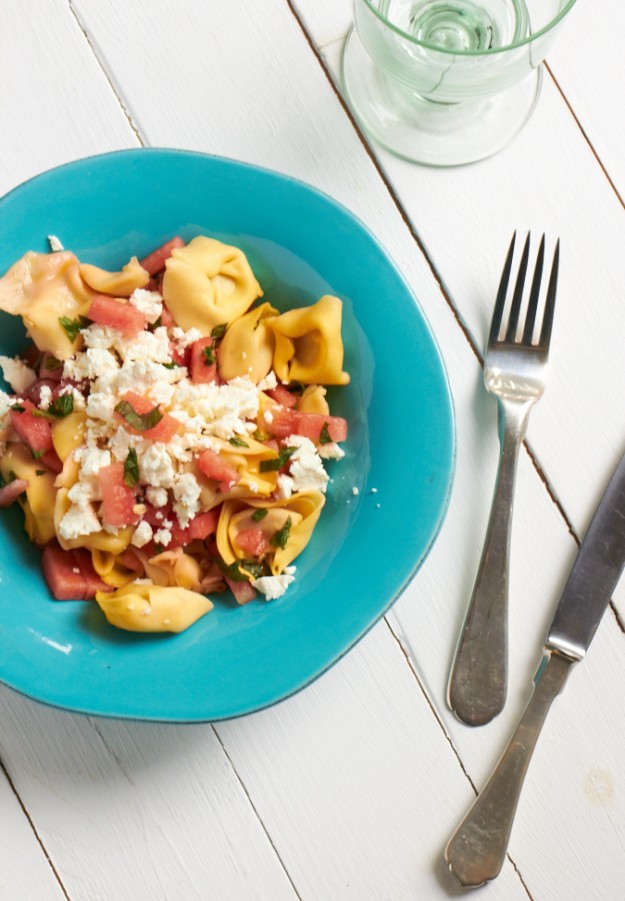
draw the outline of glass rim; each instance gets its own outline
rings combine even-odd
[[[372,0],[354,0],[362,3],[386,26],[400,36],[411,43],[431,51],[435,51],[450,56],[469,57],[477,57],[492,55],[517,49],[531,43],[548,32],[559,23],[575,4],[578,0],[569,0],[556,16],[538,31],[520,40],[500,47],[490,48],[483,50],[451,50],[416,38],[388,20],[373,4]]]

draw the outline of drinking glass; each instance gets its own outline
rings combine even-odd
[[[347,38],[343,58],[343,81],[348,102],[364,129],[387,149],[405,158],[434,166],[452,166],[482,159],[502,149],[525,124],[536,106],[542,82],[542,62],[563,22],[576,0],[354,0],[355,24]]]

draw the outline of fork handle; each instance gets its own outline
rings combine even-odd
[[[450,678],[448,693],[449,705],[459,719],[471,726],[486,724],[501,712],[505,703],[507,688],[507,647],[508,577],[511,524],[517,466],[520,446],[525,435],[532,401],[498,400],[500,444],[500,460],[491,511],[483,551],[466,619],[460,637]]]
[[[537,740],[552,702],[562,689],[574,660],[554,651],[547,649],[534,680],[534,691],[512,738],[489,779],[449,842],[445,851],[445,858],[452,873],[464,887],[477,887],[498,876],[505,859],[512,825],[524,779]]]

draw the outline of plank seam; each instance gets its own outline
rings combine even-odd
[[[616,186],[600,156],[583,126],[572,105],[551,68],[546,61],[544,64],[556,88],[589,148],[601,170],[622,206],[625,207],[625,201],[623,197]]]
[[[476,796],[478,791],[458,751],[448,730],[426,688],[413,665],[410,655],[386,616],[384,620],[393,638],[403,655],[408,666],[412,673],[423,696],[458,762],[461,769]],[[507,853],[507,857],[516,873],[530,901],[534,900],[515,860]]]
[[[15,785],[3,761],[0,759],[0,768],[7,780],[8,784],[16,799],[32,831],[63,894],[67,901],[71,901],[70,897],[52,860],[35,826],[34,822],[17,790]]]
[[[286,865],[272,838],[270,833],[263,820],[259,812],[243,779],[234,764],[230,756],[215,724],[210,725],[236,778],[247,799],[249,804],[255,815],[287,878],[295,894],[296,898],[302,901],[302,897],[298,891]]]
[[[97,50],[95,44],[90,35],[86,26],[81,19],[73,4],[72,0],[68,0],[68,7],[76,23],[83,35],[97,63],[120,107],[126,119],[140,146],[144,147],[148,143],[142,135],[139,127],[134,120],[103,60]]]

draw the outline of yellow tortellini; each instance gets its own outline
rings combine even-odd
[[[97,592],[95,598],[110,624],[116,627],[131,631],[142,632],[182,632],[213,608],[213,604],[207,597],[183,587],[170,587],[140,584],[134,582],[110,592]]]
[[[67,550],[80,547],[95,549],[113,554],[120,554],[128,547],[134,530],[132,526],[117,529],[114,533],[102,529],[87,535],[83,534],[76,538],[64,538],[61,528],[61,522],[72,505],[68,495],[70,489],[60,483],[68,480],[65,475],[66,471],[65,466],[63,471],[57,478],[55,483],[57,487],[55,500],[53,501],[54,519],[54,527],[58,541],[61,547]],[[77,466],[70,455],[66,463],[70,464],[70,472],[74,466],[77,474]]]
[[[129,297],[136,289],[146,287],[150,277],[148,272],[141,266],[136,257],[132,257],[130,261],[119,272],[110,272],[90,264],[81,264],[80,273],[86,284],[96,292],[117,297]]]
[[[326,398],[327,390],[321,385],[317,385],[311,384],[304,389],[296,404],[296,410],[308,413],[315,413],[323,415],[329,415],[330,411]]]
[[[218,355],[220,376],[227,381],[239,376],[244,376],[250,379],[254,384],[258,384],[272,369],[275,343],[274,333],[266,322],[268,317],[277,316],[277,311],[268,303],[263,303],[236,320],[228,329],[220,345]]]
[[[238,533],[260,526],[271,547],[264,557],[268,562],[273,575],[280,575],[308,544],[325,502],[325,496],[318,490],[296,493],[287,499],[267,502],[257,501],[226,501],[223,506],[217,530],[217,549],[228,566],[238,560],[248,559],[249,555],[237,542]],[[266,509],[267,513],[260,519],[254,517],[259,509]]]
[[[18,499],[25,515],[25,529],[31,541],[42,545],[55,538],[54,508],[55,498],[54,475],[34,459],[24,445],[8,444],[6,450],[0,457],[0,471],[5,480],[9,481],[13,473],[17,478],[29,481],[29,486],[26,490],[26,499]]]
[[[263,293],[252,271],[245,255],[239,248],[227,245],[213,238],[198,236],[183,247],[174,249],[171,257],[167,260],[162,290],[164,300],[178,324],[185,329],[196,328],[208,337],[216,326],[233,322],[244,314],[258,297]]]
[[[79,262],[71,252],[63,251],[52,254],[28,252],[10,268],[0,280],[0,310],[13,315],[20,315],[29,335],[39,349],[47,351],[60,360],[68,359],[77,351],[79,339],[71,341],[59,319],[75,320],[87,312],[93,293],[81,278]]]
[[[133,581],[137,576],[136,572],[128,569],[124,564],[120,556],[107,551],[101,550],[93,547],[91,551],[93,565],[95,570],[104,582],[116,588],[121,587]]]
[[[203,574],[200,564],[193,556],[185,552],[182,547],[177,547],[171,550],[167,550],[150,558],[140,552],[136,555],[142,560],[146,574],[156,585],[165,586],[174,586],[178,585],[193,591],[199,591],[202,582]]]
[[[312,306],[291,310],[267,321],[274,332],[276,339],[274,358],[274,368],[277,378],[287,382],[297,381],[306,384],[346,385],[349,381],[349,375],[342,370],[344,354],[341,332],[342,304],[340,299],[331,295],[325,295]]]
[[[60,419],[56,420],[51,423],[52,442],[55,450],[61,461],[64,462],[69,456],[72,451],[77,448],[83,443],[87,419],[86,414],[83,410],[77,410]]]

